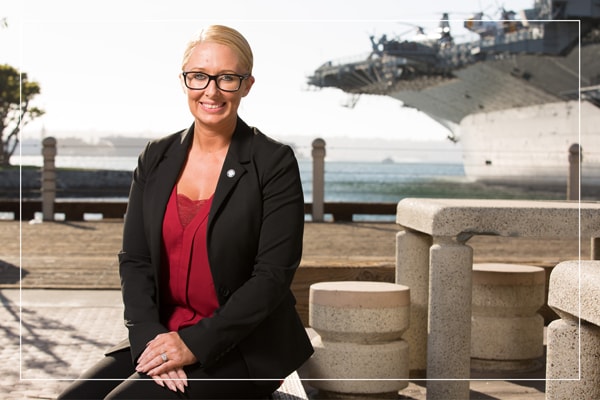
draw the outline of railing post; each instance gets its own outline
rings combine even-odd
[[[572,144],[569,149],[569,170],[567,184],[567,200],[580,201],[580,167],[582,159],[582,150],[580,144]]]
[[[52,137],[43,138],[42,145],[43,164],[42,173],[42,185],[41,189],[42,197],[42,212],[44,221],[54,221],[54,204],[56,192],[56,180],[55,157],[57,153],[56,146],[56,139]]]
[[[324,219],[324,159],[326,154],[326,150],[325,148],[326,144],[324,140],[320,138],[316,138],[312,143],[313,173],[312,209],[312,222],[322,222]]]
[[[578,144],[572,144],[569,149],[569,171],[567,185],[567,200],[580,201],[580,177],[581,165],[583,158],[583,154],[582,147]],[[600,260],[600,238],[591,238],[591,260]]]

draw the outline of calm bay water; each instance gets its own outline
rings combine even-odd
[[[399,198],[408,193],[412,196],[418,191],[417,187],[429,182],[442,180],[450,182],[461,182],[466,180],[462,165],[456,164],[399,163],[325,161],[326,201],[339,202],[397,202]],[[56,168],[84,168],[89,169],[132,170],[136,167],[137,161],[136,157],[68,156],[62,156],[56,158]],[[312,159],[300,159],[299,164],[306,202],[312,201]],[[42,156],[23,156],[21,160],[22,165],[29,165],[42,166]]]
[[[462,164],[416,163],[353,162],[325,161],[325,202],[372,202],[395,203],[406,197],[451,198],[505,198],[528,199],[564,199],[564,193],[535,191],[530,188],[493,186],[472,182],[466,178]],[[124,170],[133,171],[137,163],[137,157],[87,156],[64,156],[56,157],[57,168],[74,168]],[[299,164],[306,202],[312,202],[312,159],[301,158]],[[42,165],[42,156],[22,156],[21,161],[22,165]],[[12,163],[19,163],[17,157]]]
[[[354,162],[325,162],[325,200],[333,202],[396,202],[405,197],[418,197],[420,190],[437,182],[466,182],[463,166],[459,164],[400,163]],[[306,199],[312,199],[312,160],[300,161],[301,177]]]

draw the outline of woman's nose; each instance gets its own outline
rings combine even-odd
[[[206,88],[204,89],[205,93],[212,94],[213,94],[219,91],[219,89],[218,87],[215,79],[211,79],[208,84]]]

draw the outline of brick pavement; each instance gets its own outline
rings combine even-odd
[[[53,399],[68,382],[97,360],[106,349],[124,337],[125,329],[122,325],[122,308],[118,291],[97,289],[119,287],[116,272],[116,253],[119,247],[122,221],[29,224],[10,221],[0,221],[0,298],[1,303],[0,364],[0,391],[2,399]],[[396,225],[372,223],[356,224],[312,224],[307,224],[305,239],[305,260],[345,264],[376,260],[394,261]],[[479,237],[472,240],[477,262],[504,260],[542,265],[555,265],[561,260],[578,258],[578,243],[549,241],[529,242],[518,247],[510,238],[500,243],[497,238]],[[543,381],[495,381],[483,380],[472,382],[471,398],[543,399]],[[417,381],[401,392],[404,398],[425,399],[425,383]],[[584,242],[582,258],[590,257]],[[67,288],[79,290],[46,290],[50,288]],[[21,292],[15,290],[20,284],[26,289]]]
[[[0,338],[0,356],[3,361],[0,365],[0,391],[3,399],[54,399],[70,381],[77,378],[81,372],[95,363],[102,355],[105,350],[125,337],[126,331],[122,321],[122,307],[118,291],[61,291],[4,289],[0,291],[2,331]]]
[[[54,399],[79,373],[95,363],[105,350],[122,339],[126,333],[122,321],[122,308],[119,291],[110,290],[55,290],[29,289],[21,291],[14,289],[4,289],[0,291],[2,331],[0,338],[0,356],[3,361],[0,365],[0,392],[2,400],[32,399]],[[482,399],[499,398],[511,400],[544,400],[543,370],[524,376],[525,381],[513,380],[509,381],[482,379],[471,382],[471,399]],[[412,381],[407,388],[400,392],[398,399],[426,400],[425,381]],[[318,392],[307,390],[311,399],[319,399]]]

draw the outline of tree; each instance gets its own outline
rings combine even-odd
[[[30,122],[44,114],[44,111],[30,104],[31,100],[40,93],[40,87],[38,83],[33,81],[29,81],[26,73],[20,73],[15,68],[8,65],[0,65],[0,166],[5,167],[10,165],[10,158],[18,147],[21,129]]]

